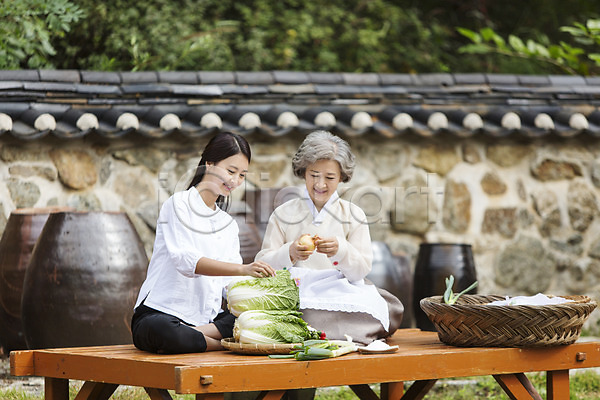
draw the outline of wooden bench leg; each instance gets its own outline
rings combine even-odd
[[[115,391],[119,385],[115,384],[111,384],[94,382],[88,382],[85,382],[75,398],[75,400],[108,400]]]
[[[569,370],[561,370],[557,371],[548,371],[546,375],[546,379],[547,397],[548,400],[567,400],[570,398],[569,377]]]
[[[46,377],[44,386],[45,398],[47,400],[69,400],[69,380],[67,379],[52,378]]]
[[[380,388],[380,392],[381,390],[380,396],[381,400],[396,400],[401,399],[404,393],[404,382],[390,382],[388,383],[381,383]]]
[[[403,400],[420,400],[424,398],[424,397],[434,385],[438,379],[432,379],[430,380],[415,381],[401,398]]]
[[[493,375],[493,376],[511,400],[543,400],[539,394],[524,373],[517,373],[515,374],[511,374]]]
[[[349,385],[350,389],[357,395],[359,399],[364,400],[379,400],[379,398],[376,393],[372,390],[370,386],[366,384],[363,384],[359,385]]]
[[[165,389],[160,389],[144,387],[144,389],[148,395],[151,400],[172,400],[172,397],[169,392]]]
[[[222,393],[210,393],[208,394],[196,394],[196,400],[223,400],[224,398],[224,394]]]
[[[285,390],[273,390],[271,391],[262,391],[258,396],[256,400],[280,400],[286,392]]]

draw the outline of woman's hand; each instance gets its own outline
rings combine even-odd
[[[308,259],[310,255],[314,252],[315,248],[312,246],[305,244],[300,244],[300,240],[304,234],[297,239],[290,245],[289,252],[290,260],[294,263],[298,261],[302,261]]]
[[[275,276],[275,270],[268,264],[262,261],[254,261],[253,263],[247,264],[242,265],[243,275],[247,275],[260,278],[265,277]]]
[[[320,238],[315,241],[315,245],[317,246],[317,252],[324,254],[328,257],[331,257],[338,253],[339,245],[338,240],[334,236],[329,238]]]

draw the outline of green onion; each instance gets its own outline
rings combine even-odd
[[[457,294],[453,294],[454,277],[455,276],[451,275],[445,279],[446,287],[443,297],[445,304],[455,304],[459,297],[463,294],[471,290],[476,287],[477,287],[478,283],[477,281],[473,282],[469,287]]]

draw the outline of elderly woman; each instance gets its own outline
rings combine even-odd
[[[355,166],[355,159],[346,141],[326,131],[316,131],[307,136],[293,158],[292,164],[295,175],[305,180],[304,195],[288,201],[277,208],[270,217],[261,249],[256,258],[278,269],[288,268],[299,283],[300,293],[300,306],[304,319],[316,329],[324,331],[329,338],[342,339],[349,334],[356,342],[366,343],[390,335],[400,324],[404,308],[397,298],[364,280],[371,269],[373,259],[369,229],[365,214],[361,208],[339,197],[337,191],[338,185],[351,179]]]

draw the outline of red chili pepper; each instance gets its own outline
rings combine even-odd
[[[319,337],[320,340],[322,340],[326,339],[326,335],[325,332],[320,332]]]

